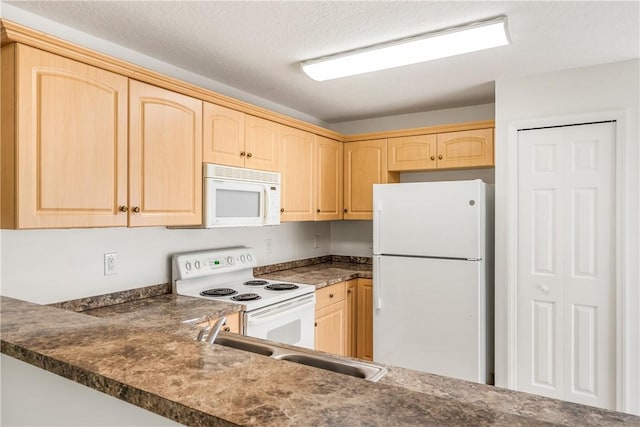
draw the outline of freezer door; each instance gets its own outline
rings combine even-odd
[[[483,262],[409,257],[374,256],[374,288],[373,357],[376,362],[482,383],[488,382],[485,292]]]
[[[483,259],[485,233],[486,199],[485,185],[481,180],[463,181],[386,184],[374,185],[374,254],[427,256],[436,257],[470,259]]]

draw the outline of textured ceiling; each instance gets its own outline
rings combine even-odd
[[[49,1],[2,1],[5,3],[134,50],[225,84],[294,109],[329,123],[398,114],[489,103],[494,101],[494,81],[499,78],[626,60],[640,57],[640,10],[638,1],[626,2],[493,2],[371,1],[241,2],[111,1],[71,2]],[[315,82],[304,75],[299,66],[300,61],[404,37],[505,14],[508,16],[512,45],[436,61],[325,82]]]

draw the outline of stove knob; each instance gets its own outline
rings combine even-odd
[[[243,264],[246,260],[245,255],[241,255],[240,258],[240,260]]]
[[[200,268],[200,263],[199,261],[195,261],[194,265],[196,270],[199,270]]]
[[[233,265],[234,262],[233,257],[230,256],[226,258],[228,259],[226,260],[229,265]]]
[[[191,262],[187,261],[185,265],[186,270],[189,271],[190,271],[192,266],[191,267]]]
[[[251,254],[247,254],[247,259],[248,261],[252,261],[252,259],[253,259]]]

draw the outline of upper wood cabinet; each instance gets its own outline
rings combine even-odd
[[[278,125],[274,122],[256,117],[221,106],[205,102],[203,110],[203,162],[270,171],[278,171],[279,163]]]
[[[344,143],[344,219],[373,219],[373,184],[389,183],[398,181],[398,175],[389,173],[387,169],[387,139]]]
[[[494,166],[494,153],[493,129],[480,129],[474,130],[444,133],[437,134],[438,168],[444,168]]]
[[[127,215],[119,211],[118,207],[127,205],[127,78],[122,76],[23,45],[11,44],[2,48],[2,228],[49,228],[127,226]]]
[[[315,212],[314,219],[318,221],[329,220],[337,220],[342,219],[343,215],[343,143],[320,136],[316,136],[315,159]]]
[[[416,171],[434,169],[446,169],[493,166],[493,129],[479,129],[473,130],[414,136],[388,138],[388,171]]]
[[[315,203],[314,196],[315,192],[314,165],[315,135],[310,133],[279,124],[281,172],[282,176],[281,191],[281,221],[309,221],[314,219],[315,211]]]
[[[129,186],[130,226],[150,226],[154,225],[173,226],[202,224],[202,104],[200,100],[140,82],[131,80],[129,88],[130,111],[129,122]]]
[[[437,140],[436,135],[418,135],[420,136],[397,137],[388,139],[388,170],[393,171],[406,171],[431,169],[436,168],[437,162]]]

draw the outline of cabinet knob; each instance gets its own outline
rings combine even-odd
[[[322,211],[319,209],[317,209],[316,212],[319,213]]]
[[[252,157],[252,153],[247,153],[247,157],[250,158]]]
[[[317,327],[317,322],[314,322],[314,327]]]
[[[129,209],[128,206],[124,205],[119,207],[119,211],[124,213],[128,212]]]
[[[352,292],[351,288],[350,290],[349,288],[347,291],[348,294],[351,294]]]
[[[284,213],[285,211],[284,207],[283,209],[282,207],[280,210],[281,213]]]
[[[345,207],[343,211],[345,212],[343,213],[346,213],[348,212],[348,209],[346,208]]]
[[[137,207],[133,207],[132,211],[135,213],[139,213],[140,212],[140,208],[136,206]]]
[[[438,159],[442,160],[444,158],[442,157],[444,156],[440,155],[439,154]]]
[[[225,326],[223,329],[223,331],[228,332],[230,332],[230,328],[229,326]]]
[[[330,298],[333,298],[334,296],[333,292],[332,294],[331,292],[329,295]]]
[[[431,156],[430,158],[433,162],[435,160],[435,156]]]
[[[244,157],[246,154],[243,150],[240,154],[241,157]]]

